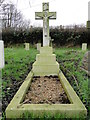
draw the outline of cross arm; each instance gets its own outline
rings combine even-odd
[[[48,18],[51,19],[56,19],[56,12],[49,12]]]
[[[41,12],[35,12],[35,18],[36,20],[40,20],[43,19],[43,13]]]

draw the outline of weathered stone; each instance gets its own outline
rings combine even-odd
[[[45,46],[47,47],[41,47],[40,52],[40,54],[37,54],[36,59],[36,60],[33,65],[33,69],[32,69],[35,76],[39,76],[52,75],[58,75],[59,71],[59,65],[57,61],[56,63],[56,55],[54,54],[53,53],[52,47]]]
[[[42,118],[44,114],[48,115],[50,112],[51,116],[55,116],[57,119],[57,114],[61,115],[62,116],[64,117],[62,118],[76,118],[74,119],[81,118],[85,118],[87,115],[87,111],[85,107],[73,89],[67,80],[62,72],[59,73],[59,78],[62,85],[68,97],[68,100],[69,98],[71,104],[51,104],[53,105],[49,104],[23,104],[22,102],[24,99],[25,95],[27,92],[31,83],[31,81],[33,76],[34,75],[30,72],[28,76],[24,82],[21,86],[19,90],[18,90],[16,94],[8,106],[6,110],[6,118],[20,118],[18,119],[22,118],[22,115],[28,112],[29,114],[33,114],[34,116],[34,118],[40,117]]]
[[[4,43],[1,39],[0,41],[0,68],[1,70],[4,66]]]
[[[35,19],[39,20],[43,19],[43,46],[49,46],[50,43],[49,38],[49,19],[56,19],[56,12],[49,12],[49,3],[43,3],[43,12],[36,12],[35,15]]]
[[[25,50],[29,50],[29,43],[24,43],[25,45]]]
[[[82,43],[82,49],[83,51],[87,50],[87,43]]]
[[[40,51],[41,45],[41,43],[37,43],[37,50]]]

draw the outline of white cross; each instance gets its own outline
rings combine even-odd
[[[42,7],[43,5],[43,12],[35,12],[35,18],[36,20],[40,20],[43,19],[43,46],[49,46],[49,19],[56,19],[56,12],[49,12],[49,3],[43,3]]]

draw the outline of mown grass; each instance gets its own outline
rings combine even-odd
[[[3,101],[2,99],[3,105],[2,107],[3,111],[4,111],[8,104],[11,100],[20,86],[22,84],[29,72],[32,68],[32,64],[35,60],[35,57],[37,53],[37,50],[34,48],[32,48],[28,51],[27,51],[22,47],[15,47],[11,48],[5,48],[5,67],[2,71],[2,75],[3,77],[2,82],[3,80],[2,84],[3,88],[2,86],[2,95]]]
[[[9,80],[13,79],[16,79],[17,81],[21,80],[21,78],[26,72],[29,68],[27,67],[30,67],[30,63],[33,63],[35,60],[35,58],[37,51],[36,49],[32,48],[28,51],[24,50],[24,48],[6,48],[5,51],[5,67],[2,71],[3,79],[4,79],[3,83],[4,85],[5,87],[7,84],[5,85],[4,82],[5,82],[7,81],[9,86],[9,82],[11,85],[11,81]]]
[[[10,48],[5,48],[5,67],[2,71],[3,79],[3,88],[2,92],[3,100],[3,112],[12,98],[15,94],[18,89],[23,82],[25,78],[31,69],[32,68],[32,64],[35,60],[37,52],[38,53],[36,49],[32,47],[31,47],[29,51],[27,51],[22,47],[14,47]],[[86,52],[82,52],[81,49],[73,48],[58,48],[54,49],[54,51],[55,55],[56,53],[57,60],[60,64],[60,68],[64,73],[68,80],[79,96],[80,98],[87,108],[88,108],[88,78],[86,73],[80,69],[82,59],[85,53]],[[47,118],[44,119],[48,119],[48,116]]]

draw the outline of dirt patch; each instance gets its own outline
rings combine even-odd
[[[32,104],[46,104],[44,103],[49,104],[66,104],[70,103],[66,94],[65,93],[65,92],[62,86],[58,77],[56,76],[47,76],[43,77],[33,77],[33,79],[30,87],[25,97],[25,100],[22,102],[25,104],[29,104],[27,103]]]

